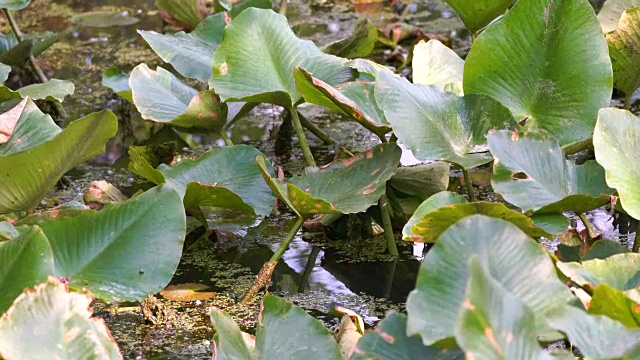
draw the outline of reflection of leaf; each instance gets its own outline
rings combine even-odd
[[[494,175],[491,181],[493,189],[504,197],[506,201],[527,211],[537,211],[541,213],[557,213],[565,211],[585,212],[599,207],[610,201],[609,194],[613,192],[606,185],[602,168],[594,161],[588,161],[581,165],[576,165],[574,161],[565,159],[563,152],[556,140],[544,133],[499,131],[489,136],[488,140],[491,151],[495,158],[494,167]]]
[[[201,290],[205,290],[209,287],[203,284],[189,283],[184,283],[186,284],[170,285],[160,292],[160,294],[164,299],[175,301],[184,301],[186,302],[209,299],[217,295],[213,292],[201,292]]]
[[[32,290],[25,291],[16,301],[5,317],[0,319],[0,353],[8,359],[85,359],[89,353],[96,359],[122,359],[117,344],[111,335],[103,319],[93,318],[89,306],[92,300],[91,295],[72,292],[68,293],[61,282],[51,277],[46,283],[41,283]]]
[[[554,1],[552,7],[549,0],[517,1],[500,21],[484,30],[474,42],[465,62],[464,81],[464,94],[485,94],[499,101],[507,107],[518,120],[528,118],[526,125],[528,130],[544,129],[564,145],[590,137],[599,109],[609,105],[612,91],[612,72],[607,45],[592,8],[587,1],[579,0]]]

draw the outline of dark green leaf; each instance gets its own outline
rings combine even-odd
[[[502,14],[513,4],[515,0],[476,0],[471,2],[464,0],[445,0],[458,14],[471,33],[475,33],[487,25],[498,16]]]
[[[358,58],[365,57],[370,54],[373,50],[378,37],[378,32],[374,23],[365,18],[359,18],[356,22],[353,32],[350,36],[325,45],[321,49],[323,52],[345,58]]]

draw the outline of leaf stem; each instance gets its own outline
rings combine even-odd
[[[382,225],[384,230],[384,234],[387,244],[387,249],[390,255],[394,256],[398,256],[398,252],[395,240],[395,236],[393,230],[389,210],[389,203],[386,194],[383,194],[378,203],[381,213],[382,221]]]
[[[267,286],[272,276],[274,270],[280,259],[304,222],[304,218],[300,216],[294,225],[290,230],[287,236],[273,255],[270,260],[265,263],[257,276],[256,280],[251,287],[243,296],[240,301],[242,303],[246,303],[251,301],[262,287]]]
[[[579,218],[582,222],[587,230],[591,239],[595,238],[597,235],[597,234],[594,228],[583,213],[577,213],[577,214]]]
[[[633,253],[638,253],[640,249],[640,226],[639,224],[635,234],[634,241],[632,248]]]
[[[631,106],[632,98],[633,97],[633,93],[629,94],[624,94],[626,95],[624,100],[624,104],[623,108],[626,110],[630,110]]]
[[[15,35],[18,43],[24,42],[24,36],[20,30],[17,23],[11,13],[8,9],[3,9],[3,12],[9,23],[10,27],[12,31]],[[38,78],[41,83],[46,83],[48,79],[42,70],[37,63],[30,49],[29,58],[29,62],[34,72]],[[55,109],[59,116],[63,118],[67,118],[68,116],[63,106],[58,102],[54,100],[50,102]]]
[[[298,114],[301,124],[308,130],[320,139],[327,145],[332,145],[336,143],[336,141],[301,114],[298,111]]]
[[[474,202],[476,201],[475,193],[474,193],[472,181],[467,169],[462,167],[462,171],[466,187],[467,192],[469,197],[469,201]]]
[[[224,141],[227,147],[228,146],[232,146],[234,145],[231,139],[226,132],[226,130],[225,129],[221,129],[218,133],[220,136]]]
[[[296,134],[298,138],[307,166],[315,168],[316,164],[310,149],[299,117],[296,108],[293,106],[289,108],[289,109]]]

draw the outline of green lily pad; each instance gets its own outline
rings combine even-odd
[[[607,0],[603,5],[600,11],[597,16],[601,26],[604,33],[608,33],[617,29],[620,19],[623,13],[626,9],[636,7],[640,7],[640,0]]]
[[[193,29],[207,16],[207,11],[204,0],[156,0],[154,5],[159,9],[161,14],[166,21],[173,25]]]
[[[98,297],[107,301],[134,300],[144,299],[148,294],[160,291],[169,283],[179,263],[185,236],[186,220],[182,200],[175,190],[167,186],[159,186],[125,202],[108,204],[100,211],[88,210],[74,213],[69,216],[59,216],[37,222],[49,240],[55,261],[55,275],[59,277],[68,277],[70,288],[79,289],[87,288]]]
[[[206,83],[212,76],[212,72],[211,65],[213,61],[213,54],[222,40],[223,29],[226,25],[225,16],[224,12],[209,16],[205,19],[190,33],[180,32],[173,34],[162,34],[152,31],[137,30],[138,32],[158,55],[166,62],[171,64],[181,75],[199,80]]]
[[[12,229],[18,234],[9,240],[0,242],[0,286],[3,290],[0,294],[0,313],[4,313],[9,307],[17,296],[26,288],[46,280],[48,275],[53,273],[54,263],[51,247],[47,238],[38,226],[22,226]]]
[[[102,77],[102,85],[107,87],[111,89],[118,95],[133,104],[131,89],[129,85],[129,74],[127,74],[115,67],[113,67],[104,71]]]
[[[431,196],[420,204],[404,227],[402,232],[404,240],[412,241],[413,235],[411,229],[426,215],[443,207],[455,204],[464,204],[468,202],[464,197],[456,193],[447,191],[442,191]]]
[[[376,327],[375,331],[368,331],[364,333],[350,359],[354,360],[377,359],[417,360],[421,359],[444,360],[460,360],[464,359],[464,354],[461,350],[448,349],[444,349],[433,346],[424,346],[420,337],[416,336],[407,337],[406,330],[407,319],[406,315],[393,311],[387,313],[385,317]]]
[[[432,85],[443,91],[453,90],[451,92],[457,95],[463,95],[463,83],[464,61],[452,50],[437,40],[431,40],[427,42],[421,41],[414,47],[412,63],[413,79],[413,84]]]
[[[382,111],[378,106],[375,99],[375,86],[374,82],[357,81],[345,83],[336,88],[312,76],[312,74],[301,68],[295,68],[294,75],[298,90],[307,102],[323,106],[327,108],[341,112],[349,116],[358,122],[366,128],[379,136],[383,136],[391,129]]]
[[[571,263],[558,262],[556,265],[561,272],[574,282],[581,286],[586,286],[595,287],[604,284],[608,285],[615,289],[623,291],[634,289],[640,287],[640,254],[635,253],[624,253],[610,256],[604,259],[594,259],[581,262],[583,263],[569,262]]]
[[[542,229],[554,237],[558,236],[565,232],[569,228],[571,224],[570,219],[561,214],[544,213],[540,214],[535,214],[530,217],[536,226]]]
[[[602,109],[599,114],[598,121],[594,131],[593,142],[597,161],[606,171],[606,183],[618,191],[623,208],[634,218],[640,219],[640,193],[636,185],[640,180],[640,175],[632,165],[635,161],[635,154],[640,153],[640,145],[636,140],[640,135],[640,119],[628,111],[617,109]]]
[[[590,249],[581,258],[582,261],[590,260],[595,259],[605,259],[609,257],[617,254],[628,253],[630,252],[629,248],[619,243],[619,242],[606,239],[601,239],[592,244]]]
[[[467,284],[470,277],[469,258],[475,257],[492,278],[507,292],[520,300],[537,315],[535,324],[531,324],[539,335],[546,327],[544,319],[549,311],[570,299],[571,295],[566,286],[557,278],[556,269],[548,255],[540,246],[517,227],[506,221],[481,215],[473,215],[464,218],[446,230],[427,254],[420,267],[416,287],[410,294],[407,301],[408,321],[407,335],[420,334],[425,345],[430,345],[439,340],[454,336],[457,318],[466,298]]]
[[[492,157],[486,144],[486,135],[491,130],[515,127],[515,122],[509,110],[493,99],[480,95],[469,95],[458,97],[429,86],[411,84],[404,78],[399,78],[385,72],[379,72],[375,88],[376,100],[399,139],[409,147],[418,160],[442,160],[457,164],[465,168],[470,168],[490,162]]]
[[[19,43],[14,35],[11,31],[9,34],[4,34],[0,33],[0,62],[7,65],[23,68],[30,55],[32,55],[34,43],[30,40],[26,40]]]
[[[458,14],[471,33],[476,33],[500,15],[504,13],[514,2],[514,0],[478,0],[471,2],[463,0],[445,0]]]
[[[640,328],[640,304],[630,299],[622,292],[611,287],[606,284],[601,284],[593,289],[593,295],[588,309],[589,313],[599,315],[604,315],[618,321],[629,328]]]
[[[281,298],[267,294],[262,301],[260,320],[257,328],[255,342],[255,350],[247,344],[247,337],[242,333],[229,315],[217,309],[211,310],[210,315],[217,331],[214,348],[214,358],[219,359],[298,359],[306,357],[316,359],[337,360],[341,359],[340,351],[334,339],[324,325],[318,320],[307,314],[303,309],[293,305]]]
[[[328,44],[322,47],[321,50],[326,53],[344,58],[358,58],[365,57],[373,51],[378,38],[378,31],[375,24],[366,18],[358,18],[353,31],[351,35],[347,37]]]
[[[306,69],[315,77],[333,86],[352,80],[352,70],[346,66],[347,60],[325,54],[310,41],[298,39],[289,27],[286,17],[270,10],[249,8],[236,17],[225,29],[223,40],[214,55],[213,74],[210,84],[224,101],[247,101],[273,103],[289,108],[296,104],[301,97],[296,87],[293,75],[294,68],[299,67]]]
[[[539,213],[559,213],[565,211],[585,212],[599,207],[609,202],[612,189],[608,188],[604,180],[604,169],[594,161],[588,161],[581,165],[576,165],[574,161],[565,159],[562,149],[555,139],[543,133],[499,131],[489,136],[488,140],[491,151],[495,158],[494,167],[494,175],[491,181],[494,191],[502,195],[506,201],[527,211],[535,211]]]
[[[534,238],[546,237],[551,238],[551,234],[536,226],[532,219],[519,212],[507,208],[504,204],[488,202],[475,202],[471,203],[460,203],[448,205],[432,211],[419,218],[412,216],[411,220],[418,220],[410,229],[408,239],[412,241],[433,243],[437,241],[441,234],[452,225],[458,221],[470,215],[479,214],[508,221],[517,226],[528,235]]]
[[[529,1],[518,1],[503,19],[481,33],[475,41],[465,62],[464,83],[464,94],[485,94],[503,103],[517,119],[527,119],[525,127],[529,130],[542,129],[550,133],[563,145],[582,140],[590,136],[596,121],[598,109],[608,106],[611,96],[613,78],[607,45],[592,8],[588,2],[581,0],[533,0]]]
[[[261,152],[252,147],[244,144],[211,149],[195,160],[185,159],[172,168],[162,164],[155,170],[133,149],[128,150],[131,157],[130,170],[157,184],[166,183],[175,188],[183,199],[185,208],[191,208],[197,206],[212,206],[240,210],[251,211],[260,216],[269,215],[275,203],[275,198],[268,185],[264,182],[262,172],[255,163],[256,157],[265,157]],[[272,165],[268,164],[265,169],[270,176],[274,176]]]
[[[109,139],[115,135],[117,128],[117,118],[111,111],[104,111],[99,113],[93,113],[81,119],[75,120],[60,133],[60,129],[49,124],[46,125],[46,132],[18,141],[17,132],[10,138],[8,143],[0,144],[0,176],[4,185],[0,189],[0,213],[33,209],[37,206],[64,173],[90,158],[103,152],[105,144]],[[31,124],[17,125],[25,129],[44,129],[41,124],[31,123],[43,119],[28,102],[32,100],[25,100],[27,104],[22,107],[33,114],[22,119],[22,111],[12,116],[20,116],[19,124],[22,120]],[[3,146],[9,146],[10,151],[3,150]]]
[[[483,268],[477,258],[472,257],[470,267],[470,276],[467,293],[456,327],[456,339],[468,358],[477,359],[535,359],[539,360],[566,359],[576,359],[567,352],[561,357],[552,356],[541,347],[537,339],[536,314],[521,300],[508,292]]]
[[[123,359],[116,342],[111,335],[104,321],[98,318],[92,318],[92,312],[89,308],[92,298],[91,294],[68,293],[62,283],[56,279],[50,277],[47,282],[39,284],[33,291],[28,290],[19,297],[9,311],[0,320],[0,354],[7,359],[86,359],[89,354],[92,358],[110,360]]]
[[[629,97],[640,87],[640,53],[638,50],[640,47],[640,7],[628,9],[622,14],[617,30],[607,34],[606,37],[609,47],[609,52],[613,68],[614,82],[614,87],[622,91]]]
[[[220,100],[213,90],[199,92],[181,82],[176,76],[160,67],[156,71],[150,70],[146,64],[140,64],[131,72],[129,83],[131,89],[133,102],[144,119],[186,128],[196,128],[217,131],[223,128],[226,123],[227,109],[225,105],[221,104]]]
[[[69,81],[56,79],[50,79],[44,83],[28,85],[17,90],[21,97],[29,97],[34,100],[44,99],[47,100],[55,100],[62,102],[66,96],[74,94],[75,88],[73,83]]]
[[[116,12],[108,11],[93,11],[89,12],[85,12],[76,14],[70,20],[76,25],[82,27],[109,28],[119,26],[129,26],[138,23],[139,19],[129,15],[125,12],[120,11]]]
[[[376,204],[378,200],[385,192],[387,181],[396,173],[401,153],[400,147],[393,143],[384,143],[374,147],[366,152],[357,154],[349,158],[341,159],[319,169],[307,169],[306,174],[302,176],[296,176],[283,183],[263,172],[263,176],[276,195],[284,201],[295,211],[300,215],[305,216],[316,214],[342,213],[344,214],[361,212]],[[258,164],[262,169],[264,165],[264,160],[259,157]]]
[[[416,166],[404,166],[399,168],[394,176],[389,180],[388,184],[395,190],[403,194],[412,196],[422,201],[439,192],[444,191],[448,188],[450,177],[450,167],[448,163],[444,162],[433,162],[433,163],[414,165]]]
[[[549,317],[550,324],[555,328],[565,333],[572,345],[578,348],[581,354],[588,359],[637,359],[640,352],[640,329],[629,329],[619,322],[603,315],[591,315],[580,309],[570,306],[563,306],[556,310],[553,315]]]
[[[0,0],[0,8],[11,10],[20,10],[25,8],[30,4],[30,0]]]
[[[11,66],[10,66],[0,63],[0,83],[4,83],[8,78],[12,69]]]

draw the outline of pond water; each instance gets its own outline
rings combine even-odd
[[[119,115],[120,133],[109,143],[106,153],[68,174],[72,184],[52,195],[47,206],[81,197],[91,181],[102,179],[112,182],[129,195],[146,185],[126,171],[126,150],[129,145],[174,142],[184,157],[196,155],[213,146],[222,145],[222,140],[209,135],[192,135],[180,138],[174,132],[145,121],[126,103],[101,84],[102,71],[115,66],[126,72],[142,61],[153,67],[163,63],[137,34],[136,29],[163,31],[164,25],[151,0],[128,1],[122,0],[35,0],[27,10],[15,13],[24,31],[59,31],[69,26],[69,19],[76,13],[101,10],[124,12],[139,19],[136,25],[110,28],[85,28],[37,58],[47,76],[72,80],[76,87],[75,95],[65,101],[64,105],[71,120],[107,108]],[[137,304],[119,304],[119,308],[96,304],[97,313],[104,317],[127,359],[211,359],[211,326],[205,311],[211,306],[226,307],[234,316],[245,319],[244,328],[250,332],[256,313],[255,305],[241,308],[234,305],[285,236],[293,221],[286,213],[264,219],[248,218],[243,214],[221,213],[213,209],[207,212],[210,225],[217,232],[208,238],[198,239],[201,232],[194,223],[186,244],[182,261],[172,283],[202,283],[218,294],[216,298],[198,303],[171,304],[182,317],[176,324],[144,324]],[[323,234],[305,233],[296,237],[276,269],[270,291],[288,298],[331,326],[337,323],[329,311],[338,305],[356,310],[370,327],[390,309],[402,309],[409,291],[413,289],[418,268],[423,255],[423,248],[409,243],[400,246],[401,257],[393,260],[384,255],[385,245],[383,238],[366,239],[356,242],[331,239]],[[401,21],[418,26],[424,31],[452,38],[454,48],[461,56],[467,52],[471,41],[459,20],[443,1],[423,0],[407,6],[405,15],[399,15],[386,5],[382,10],[369,13],[355,13],[351,3],[340,0],[295,1],[289,2],[288,13],[291,24],[301,24],[299,35],[322,45],[349,34],[358,16],[367,16],[378,25]],[[235,143],[248,143],[255,146],[291,174],[301,170],[304,164],[295,144],[284,150],[274,145],[272,134],[280,123],[281,108],[262,104],[232,129],[230,136]],[[338,115],[313,107],[306,107],[302,112],[341,144],[354,151],[366,150],[375,140],[368,132]],[[589,214],[591,222],[609,237],[618,237],[609,214],[601,210]],[[310,144],[320,163],[333,158],[334,148],[325,146],[319,139],[310,136]],[[390,59],[390,50],[375,52],[376,59]],[[408,155],[402,162],[411,163]]]

